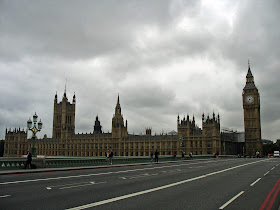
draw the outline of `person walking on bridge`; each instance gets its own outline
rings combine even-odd
[[[153,152],[151,152],[150,157],[151,164],[153,161],[153,154],[154,156]]]
[[[106,155],[106,159],[108,166],[110,162],[109,163],[109,158],[110,154],[109,150],[107,150]]]
[[[29,150],[27,152],[27,160],[25,166],[24,170],[25,169],[28,168],[28,164],[30,169],[31,169],[31,167],[32,155]]]
[[[112,149],[109,155],[109,160],[111,166],[112,164],[113,156],[113,152]]]
[[[155,156],[155,162],[157,162],[158,164],[159,160],[158,155],[159,155],[158,151],[156,149]]]

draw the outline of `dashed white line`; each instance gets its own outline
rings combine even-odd
[[[80,187],[87,186],[95,184],[101,184],[106,183],[106,181],[104,182],[97,182],[99,183],[92,182],[88,183],[90,184],[76,185],[64,187],[58,188],[61,189],[66,189]]]
[[[125,179],[126,179],[126,177],[120,177],[118,178]]]
[[[235,196],[223,205],[218,209],[223,209],[236,199],[245,192],[243,191],[240,192],[240,193]]]
[[[265,176],[271,171],[269,171],[265,173],[264,176]]]
[[[258,178],[257,180],[250,185],[251,186],[255,185],[257,182],[261,180],[261,178]]]
[[[120,171],[112,172],[108,172],[93,174],[80,175],[72,176],[61,177],[45,178],[40,179],[26,180],[16,181],[6,182],[0,183],[0,185],[15,184],[20,183],[35,182],[42,181],[55,180],[64,179],[73,178],[86,177],[102,175],[111,174],[115,174],[131,172],[140,171],[151,170],[160,168],[164,168],[175,167],[183,165],[194,165],[204,163],[213,162],[211,161],[204,161],[206,162],[191,163],[176,165],[167,166],[155,167],[147,168],[135,169]]]
[[[274,167],[270,170],[274,170],[276,168]]]
[[[48,190],[50,190],[54,188],[65,189],[73,188],[77,187],[90,186],[88,185],[99,184],[106,183],[106,181],[104,182],[100,182],[96,183],[95,181],[90,181],[92,182],[75,183],[62,185],[50,186],[45,188]]]
[[[70,210],[79,210],[93,207],[102,205],[121,200],[149,193],[156,191],[157,191],[172,187],[187,183],[193,181],[197,180],[210,176],[228,171],[245,166],[253,164],[264,161],[267,161],[265,160],[261,160],[259,161],[253,162],[240,165],[232,167],[222,170],[210,173],[196,177],[184,180],[170,184],[154,188],[149,189],[142,191],[121,196],[105,200],[92,203],[72,208],[68,209]],[[222,209],[225,207],[235,199],[239,196],[245,192],[243,191],[237,195],[225,204],[224,205],[219,208]]]
[[[0,198],[5,198],[10,196],[12,195],[2,195],[4,196],[0,196]]]

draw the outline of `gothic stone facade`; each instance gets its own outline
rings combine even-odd
[[[124,124],[120,103],[118,98],[115,113],[112,119],[112,133],[106,133],[102,132],[102,127],[97,116],[96,118],[93,133],[79,134],[75,134],[75,110],[76,98],[74,94],[72,104],[69,102],[65,91],[62,101],[58,103],[56,93],[54,101],[53,126],[53,134],[52,138],[36,139],[37,154],[51,156],[84,156],[88,157],[95,156],[104,156],[107,150],[113,150],[116,156],[148,156],[157,149],[161,155],[171,155],[175,153],[179,154],[182,151],[187,154],[191,152],[194,154],[208,154],[217,153],[221,154],[221,144],[220,121],[219,114],[216,119],[214,112],[212,118],[204,118],[204,113],[202,116],[202,129],[196,126],[194,116],[191,121],[188,115],[182,119],[178,116],[177,121],[177,134],[167,135],[168,134],[153,135],[150,128],[146,129],[146,135],[132,135],[127,133],[127,120]],[[260,118],[260,97],[257,88],[254,83],[254,79],[249,64],[246,79],[246,84],[243,90],[244,127],[245,129],[245,152],[247,156],[254,156],[257,150],[262,155],[261,127]],[[27,137],[27,132],[16,128],[14,131],[6,131],[5,139],[4,156],[8,157],[26,155],[26,150],[31,147],[32,142]]]
[[[98,118],[96,118],[93,132],[82,134],[75,134],[75,110],[76,98],[74,94],[72,104],[69,102],[65,91],[62,101],[58,103],[56,93],[54,101],[53,126],[53,138],[44,137],[35,141],[38,155],[53,156],[91,157],[94,156],[104,156],[107,150],[112,150],[116,156],[149,156],[152,152],[159,151],[160,155],[172,155],[176,152],[179,156],[182,151],[189,155],[191,151],[194,155],[199,154],[205,154],[220,153],[221,149],[220,122],[219,115],[216,119],[214,113],[212,118],[202,119],[202,129],[196,126],[194,116],[191,122],[188,116],[180,121],[179,116],[177,124],[178,128],[178,135],[174,134],[170,135],[165,134],[153,135],[151,129],[147,127],[145,135],[136,135],[128,134],[127,127],[127,120],[124,124],[123,116],[121,110],[120,102],[118,97],[114,115],[112,119],[112,133],[106,133],[102,132],[102,127]],[[4,156],[8,157],[26,155],[26,150],[32,146],[31,139],[27,139],[27,131],[6,131],[5,142],[5,149]],[[184,142],[181,146],[179,138]]]
[[[256,152],[259,151],[261,156],[263,155],[262,148],[261,132],[260,111],[260,96],[257,87],[255,86],[254,79],[250,67],[250,65],[248,65],[248,72],[246,78],[246,84],[243,90],[243,95],[242,93],[243,101],[244,117],[245,139],[245,152],[247,156],[255,156]]]

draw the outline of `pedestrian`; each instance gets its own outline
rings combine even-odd
[[[182,160],[186,159],[185,158],[184,152],[182,150],[181,157],[182,155]]]
[[[192,153],[191,151],[189,155],[190,159],[192,159]]]
[[[159,155],[158,151],[156,149],[155,156],[155,162],[157,162],[158,164],[159,160],[158,155]]]
[[[113,152],[112,149],[109,155],[109,160],[111,166],[112,164],[113,156]]]
[[[150,156],[151,164],[153,161],[153,153],[152,151]]]
[[[174,161],[177,161],[177,155],[175,151],[173,157],[174,157]]]
[[[110,152],[111,151],[107,150],[106,155],[106,159],[108,166],[110,162],[109,163],[109,158]]]
[[[27,158],[25,166],[25,169],[28,168],[28,164],[30,169],[31,169],[31,167],[32,155],[29,150],[27,152]]]

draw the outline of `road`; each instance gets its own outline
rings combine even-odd
[[[280,202],[280,175],[280,158],[270,159],[253,158],[223,159],[216,159],[181,161],[165,163],[131,166],[113,167],[70,171],[50,172],[31,174],[0,175],[0,209],[83,209],[95,207],[97,209],[205,209],[278,209]]]

